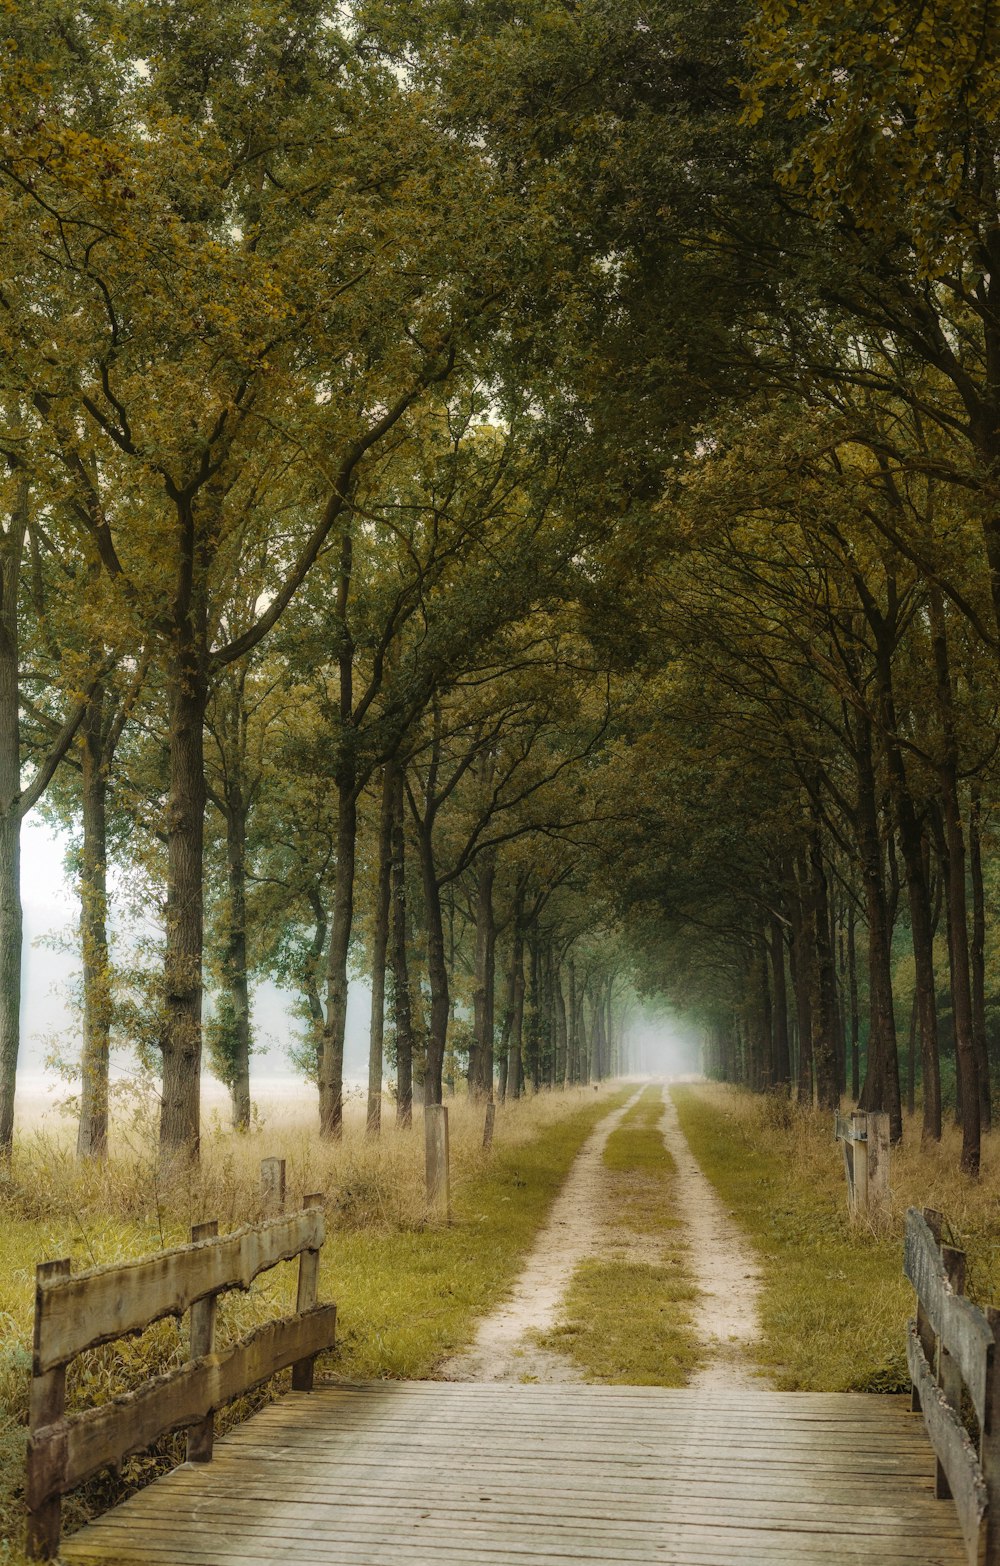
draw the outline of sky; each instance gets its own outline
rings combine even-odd
[[[80,970],[77,933],[78,903],[63,866],[67,842],[43,822],[30,816],[22,829],[22,897],[24,913],[24,936],[21,1047],[18,1079],[37,1090],[43,1080],[55,1083],[56,1074],[44,1066],[54,1048],[67,1057],[79,1054],[79,1031],[70,1000]],[[250,1061],[253,1080],[280,1080],[293,1075],[286,1049],[298,1026],[289,1009],[290,997],[270,983],[257,987],[254,1000],[254,1019],[259,1050]],[[351,983],[345,1049],[345,1077],[350,1083],[366,1078],[370,988],[361,980]],[[126,1060],[112,1061],[113,1073],[127,1068]]]

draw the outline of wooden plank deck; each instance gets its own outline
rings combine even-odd
[[[212,1464],[182,1466],[62,1543],[61,1561],[116,1566],[425,1566],[635,1566],[841,1566],[963,1566],[965,1555],[952,1504],[933,1498],[934,1459],[920,1420],[900,1397],[698,1391],[577,1385],[381,1383],[289,1394],[216,1443]]]

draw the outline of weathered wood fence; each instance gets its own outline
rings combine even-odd
[[[122,1264],[95,1268],[73,1276],[68,1260],[45,1263],[37,1269],[26,1494],[29,1516],[26,1548],[33,1559],[48,1559],[59,1549],[62,1496],[105,1467],[115,1466],[172,1430],[189,1428],[187,1459],[201,1463],[212,1459],[214,1412],[290,1365],[293,1388],[311,1391],[315,1356],[334,1345],[336,1312],[334,1304],[316,1304],[319,1255],[326,1234],[320,1195],[306,1197],[301,1211],[219,1236],[216,1222],[194,1227],[192,1243]],[[83,1351],[141,1331],[159,1319],[190,1312],[190,1358],[183,1366],[103,1405],[68,1415],[65,1410],[66,1369]],[[296,1314],[273,1320],[222,1352],[214,1351],[217,1297],[232,1289],[246,1290],[261,1272],[299,1257]]]
[[[835,1119],[835,1137],[842,1143],[847,1183],[849,1209],[852,1217],[888,1207],[889,1198],[889,1118],[887,1114],[855,1111],[848,1118],[837,1112]]]
[[[941,1243],[942,1216],[934,1210],[908,1210],[906,1223],[904,1269],[917,1294],[916,1318],[908,1324],[907,1355],[914,1410],[921,1410],[937,1458],[936,1495],[954,1499],[971,1566],[1000,1566],[1000,1371],[996,1343],[1000,1312],[989,1306],[984,1312],[964,1296],[966,1253]],[[979,1441],[971,1439],[963,1414],[974,1417]]]

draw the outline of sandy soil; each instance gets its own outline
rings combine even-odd
[[[622,1108],[609,1114],[600,1122],[579,1153],[532,1252],[516,1284],[512,1298],[481,1322],[472,1347],[444,1362],[438,1373],[443,1379],[493,1382],[535,1380],[547,1382],[583,1381],[582,1373],[567,1357],[544,1348],[534,1341],[534,1334],[551,1329],[558,1319],[561,1301],[577,1264],[603,1249],[605,1185],[602,1155],[608,1137],[637,1098],[638,1092]]]
[[[663,1137],[677,1165],[676,1185],[678,1213],[687,1227],[687,1266],[702,1293],[694,1308],[694,1328],[705,1346],[708,1361],[692,1378],[690,1386],[729,1389],[762,1388],[761,1371],[754,1358],[755,1343],[760,1333],[758,1306],[760,1276],[752,1251],[699,1167],[682,1132],[672,1099],[664,1092],[665,1108],[660,1124]]]
[[[509,1300],[481,1323],[471,1348],[443,1363],[438,1372],[443,1379],[494,1382],[502,1381],[579,1382],[583,1374],[569,1358],[543,1347],[535,1340],[558,1323],[561,1303],[576,1266],[595,1255],[609,1259],[658,1261],[662,1247],[655,1239],[628,1234],[613,1224],[602,1157],[607,1138],[639,1096],[638,1091],[627,1104],[602,1120],[580,1152]],[[754,1345],[759,1333],[757,1303],[759,1276],[751,1251],[691,1153],[666,1090],[660,1130],[677,1166],[675,1215],[683,1221],[687,1265],[701,1293],[694,1307],[694,1327],[705,1348],[706,1364],[692,1377],[692,1386],[731,1388],[761,1387],[760,1371],[754,1360]]]

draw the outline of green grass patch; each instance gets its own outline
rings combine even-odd
[[[701,1167],[755,1247],[762,1264],[761,1315],[763,1334],[759,1357],[780,1389],[823,1391],[901,1391],[909,1388],[904,1355],[904,1324],[912,1309],[912,1293],[901,1274],[901,1241],[894,1225],[882,1233],[850,1224],[847,1214],[842,1163],[828,1123],[797,1113],[787,1103],[679,1085],[671,1090],[683,1130]]]
[[[614,1172],[623,1173],[648,1172],[652,1174],[671,1174],[675,1166],[658,1128],[663,1111],[662,1095],[659,1088],[651,1087],[644,1090],[638,1101],[627,1113],[619,1125],[608,1137],[603,1154],[604,1167]]]
[[[698,1360],[698,1344],[692,1333],[690,1304],[696,1295],[681,1248],[663,1252],[665,1235],[678,1227],[671,1200],[675,1165],[658,1129],[664,1108],[659,1087],[648,1087],[608,1137],[603,1154],[607,1185],[609,1231],[620,1239],[619,1253],[589,1259],[576,1269],[564,1303],[562,1319],[554,1329],[540,1338],[543,1346],[569,1355],[592,1381],[619,1384],[680,1386]],[[640,1260],[633,1252],[648,1252]]]
[[[691,1332],[689,1304],[697,1295],[684,1270],[682,1257],[674,1255],[661,1265],[615,1260],[585,1262],[577,1269],[567,1296],[564,1321],[541,1340],[544,1346],[569,1353],[591,1380],[609,1384],[683,1386],[698,1361],[698,1346]]]

